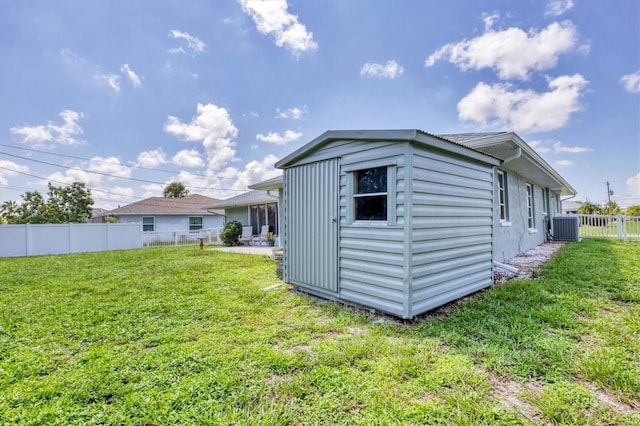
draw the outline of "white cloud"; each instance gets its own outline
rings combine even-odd
[[[563,14],[569,10],[574,6],[573,0],[552,0],[547,3],[545,10],[545,16],[552,17],[557,17]]]
[[[176,153],[172,159],[172,162],[177,165],[184,167],[201,167],[205,165],[205,164],[197,150],[182,150]]]
[[[145,191],[142,196],[144,198],[163,196],[163,192],[166,185],[156,184],[144,184],[140,187],[145,190]],[[168,181],[167,184],[169,183]]]
[[[20,165],[14,162],[7,160],[0,160],[0,185],[8,185],[7,177],[15,176],[21,173],[29,173],[29,167],[25,165]]]
[[[403,74],[403,67],[398,64],[395,60],[389,60],[386,64],[370,63],[365,63],[362,67],[360,71],[360,76],[368,76],[380,78],[394,79],[399,76]]]
[[[197,104],[197,115],[193,117],[190,123],[182,123],[178,118],[168,115],[167,122],[163,128],[164,131],[182,139],[186,141],[202,141],[206,153],[209,169],[216,170],[221,168],[229,162],[235,160],[235,142],[233,141],[238,131],[225,108],[219,107],[213,104]]]
[[[109,180],[113,180],[117,178],[127,178],[131,177],[131,169],[128,167],[122,164],[118,158],[113,156],[107,157],[96,157],[91,158],[87,167],[85,168],[89,171],[112,175],[116,177],[109,177]]]
[[[635,73],[625,75],[621,78],[620,82],[624,87],[627,92],[632,93],[640,93],[640,71],[636,71]]]
[[[530,141],[526,143],[537,152],[540,153],[547,153],[551,152],[551,148],[541,145],[544,143],[541,141],[533,140],[535,141]]]
[[[59,115],[63,121],[62,125],[57,125],[50,122],[46,125],[15,127],[10,128],[11,133],[22,136],[22,143],[31,144],[34,146],[41,146],[48,142],[58,143],[64,145],[76,145],[83,144],[84,141],[75,137],[84,133],[83,129],[77,122],[84,117],[83,113],[79,113],[72,110],[64,110]]]
[[[187,47],[195,53],[200,53],[204,52],[206,47],[205,43],[198,38],[187,33],[176,30],[170,30],[169,37],[180,39],[183,39],[187,41]],[[174,54],[177,53],[184,53],[184,48],[180,47],[178,48],[170,49],[169,52]]]
[[[120,91],[120,76],[116,74],[101,73],[97,73],[93,75],[93,79],[100,85],[104,85],[108,86],[117,92]]]
[[[626,180],[627,189],[628,197],[626,197],[629,205],[640,205],[640,172],[634,176],[632,176]]]
[[[134,162],[135,166],[142,167],[153,168],[165,163],[167,164],[166,155],[161,148],[157,148],[159,149],[148,151],[144,151],[139,154],[135,163]]]
[[[98,188],[102,186],[102,180],[103,176],[83,170],[69,169],[64,173],[60,172],[56,172],[50,175],[44,180],[39,183],[46,187],[47,182],[50,181],[57,183],[71,184],[76,181],[85,183],[86,187],[91,188]]]
[[[303,108],[297,107],[290,108],[282,112],[278,107],[277,109],[277,113],[275,118],[280,119],[300,119],[303,114],[307,112],[306,106],[301,107]]]
[[[567,168],[571,167],[575,165],[575,163],[569,160],[559,160],[557,161],[556,161],[551,165],[555,168]]]
[[[554,152],[557,153],[573,153],[571,154],[578,153],[590,152],[594,150],[592,148],[575,146],[576,147],[568,147],[562,146],[562,142],[557,142],[553,144]]]
[[[256,139],[263,142],[272,143],[278,145],[283,145],[288,143],[294,141],[298,140],[304,134],[291,130],[286,130],[283,134],[279,134],[275,132],[270,132],[266,135],[262,134],[257,134]]]
[[[512,27],[502,31],[494,31],[491,27],[496,17],[485,18],[486,33],[472,39],[444,45],[425,60],[425,67],[433,66],[437,60],[446,60],[463,70],[473,69],[478,70],[488,68],[495,69],[501,79],[528,79],[531,72],[549,69],[555,66],[560,55],[571,51],[576,45],[577,34],[576,29],[570,21],[554,22],[541,31],[531,29],[528,33],[519,28]]]
[[[230,179],[235,178],[236,180],[231,189],[246,189],[248,185],[252,184],[281,175],[283,171],[273,168],[278,159],[275,155],[268,155],[261,161],[255,160],[246,164],[243,171],[238,171],[232,167],[225,170],[224,179]]]
[[[123,64],[120,69],[122,73],[126,76],[130,83],[136,88],[142,87],[141,86],[141,80],[137,74],[132,70],[128,64]]]
[[[458,115],[460,120],[476,122],[484,127],[497,127],[511,129],[522,132],[537,132],[554,130],[566,126],[572,113],[581,110],[582,106],[579,101],[582,91],[588,82],[579,73],[571,76],[561,76],[547,82],[551,91],[540,93],[531,90],[512,90],[511,84],[500,84],[488,85],[482,82],[478,83],[474,89],[458,103]]]
[[[242,7],[243,11],[253,19],[259,32],[266,35],[271,35],[274,39],[277,46],[286,48],[297,55],[303,52],[317,49],[318,45],[313,39],[313,33],[307,31],[306,26],[298,22],[298,16],[288,13],[288,5],[286,0],[274,0],[270,1],[252,0],[238,0]]]

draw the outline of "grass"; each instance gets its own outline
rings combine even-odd
[[[278,282],[273,263],[262,257],[196,250],[192,247],[166,248],[74,255],[0,259],[0,424],[248,424],[280,425],[299,424],[640,424],[640,245],[601,240],[586,240],[566,246],[541,272],[541,279],[513,281],[408,323],[317,300],[285,289],[262,290]]]

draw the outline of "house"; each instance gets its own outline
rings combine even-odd
[[[267,190],[262,190],[258,189],[235,196],[225,200],[218,201],[207,206],[208,209],[214,209],[223,210],[225,221],[235,221],[239,222],[244,226],[252,226],[254,235],[259,234],[263,225],[268,225],[276,235],[279,233],[278,206],[279,197],[277,192],[273,193]],[[273,181],[278,182],[281,188],[283,180],[279,177],[262,183],[260,184],[269,184]]]
[[[116,218],[122,223],[142,223],[143,231],[152,232],[184,232],[223,227],[224,219],[221,211],[207,211],[205,207],[219,200],[197,194],[192,194],[179,198],[152,197],[117,208],[102,215]]]
[[[582,203],[581,202],[573,201],[563,201],[562,206],[562,210],[564,214],[578,214],[578,212]]]
[[[545,241],[549,219],[560,211],[561,195],[575,195],[575,190],[516,134],[511,132],[468,134],[433,135],[419,130],[365,130],[361,131],[328,131],[276,163],[276,167],[283,169],[283,185],[279,192],[282,206],[281,230],[284,248],[284,280],[301,290],[321,297],[364,306],[404,318],[410,318],[492,285],[494,261],[504,260]]]

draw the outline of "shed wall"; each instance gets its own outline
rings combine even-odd
[[[443,153],[415,148],[412,158],[412,221],[410,227],[411,257],[411,289],[410,316],[414,316],[491,285],[493,280],[492,257],[493,171],[491,166],[479,164]]]

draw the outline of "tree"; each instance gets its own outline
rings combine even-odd
[[[49,182],[48,187],[48,196],[47,201],[39,191],[26,192],[22,196],[22,202],[18,203],[12,201],[4,202],[0,208],[4,222],[11,224],[24,224],[29,223],[33,224],[54,223],[82,223],[91,218],[93,201],[90,190],[85,189],[85,183],[75,182],[67,187],[55,187]]]
[[[626,215],[631,216],[640,216],[640,205],[630,205],[626,210]]]
[[[605,205],[602,211],[604,213],[602,214],[611,215],[616,215],[620,214],[621,210],[618,204],[614,201],[610,201],[605,204]]]
[[[580,206],[578,210],[579,215],[580,214],[600,214],[602,210],[602,208],[598,205],[587,200],[583,203]]]
[[[189,192],[184,185],[180,182],[172,182],[164,188],[164,198],[181,198],[189,194]]]

